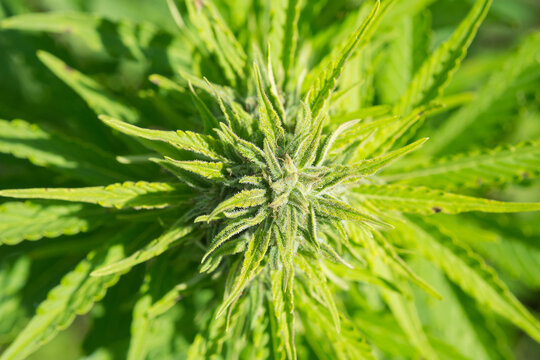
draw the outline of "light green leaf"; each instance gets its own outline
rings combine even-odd
[[[219,14],[214,4],[209,2],[199,2],[196,0],[186,0],[187,8],[190,20],[194,24],[208,51],[214,53],[228,80],[234,85],[242,78],[246,65],[246,55],[241,45],[239,44],[231,30],[223,20]]]
[[[403,169],[395,173],[391,172],[381,177],[386,181],[414,185],[426,185],[434,188],[449,189],[474,188],[484,186],[492,186],[498,184],[518,181],[524,179],[535,178],[540,175],[540,142],[528,142],[512,146],[500,147],[493,150],[468,154],[461,154],[454,156],[440,159],[435,162],[411,168]]]
[[[245,215],[226,223],[227,224],[216,236],[212,241],[208,248],[206,253],[200,263],[204,263],[209,256],[219,247],[225,242],[235,235],[249,228],[257,225],[261,223],[268,216],[268,212],[267,208],[263,207],[253,217],[249,217],[249,215]]]
[[[382,293],[385,300],[398,323],[408,337],[410,341],[423,356],[428,359],[438,359],[422,327],[419,315],[412,298],[410,295],[411,290],[407,283],[400,281],[400,287],[408,296],[383,289]],[[397,274],[394,273],[389,265],[378,255],[382,255],[382,249],[378,249],[373,255],[368,258],[376,275],[380,276],[393,283],[398,282]]]
[[[295,330],[294,307],[294,299],[290,296],[288,292],[284,291],[285,287],[285,274],[283,270],[271,271],[271,287],[272,301],[274,313],[277,320],[277,326],[278,330],[281,335],[278,349],[283,352],[282,345],[285,349],[284,352],[290,360],[296,360]]]
[[[302,255],[300,254],[295,257],[295,262],[305,274],[325,303],[327,309],[332,317],[335,329],[338,333],[341,331],[341,324],[340,313],[336,305],[333,292],[328,285],[326,277],[318,260],[307,259]]]
[[[220,139],[229,144],[240,156],[249,161],[257,164],[264,165],[265,163],[265,155],[263,151],[252,143],[241,138],[232,131],[230,127],[223,123],[220,124],[221,130],[216,130],[216,131]]]
[[[255,189],[251,190],[244,190],[223,201],[210,213],[206,219],[207,222],[209,222],[215,218],[215,217],[224,212],[243,208],[247,208],[257,206],[263,204],[267,199],[266,194],[266,190],[262,189]]]
[[[487,306],[525,331],[533,338],[540,342],[540,323],[512,294],[497,276],[496,272],[491,268],[476,254],[458,240],[447,234],[440,233],[435,227],[415,218],[414,221],[417,225],[407,222],[405,231],[410,231],[411,236],[407,240],[415,244],[418,250],[435,263],[445,272],[447,276],[482,305]]]
[[[287,2],[286,15],[284,25],[281,52],[281,58],[284,75],[284,83],[286,87],[292,68],[294,65],[294,61],[296,53],[296,49],[298,38],[298,23],[300,15],[300,11],[302,4],[302,0],[288,0]]]
[[[66,204],[62,205],[54,204],[46,204],[27,202],[8,202],[0,205],[0,244],[15,245],[24,240],[36,241],[45,237],[52,238],[64,235],[73,235],[91,230],[112,217],[106,210],[85,206],[81,204]]]
[[[90,272],[96,268],[116,261],[124,256],[124,247],[123,240],[125,236],[136,236],[141,229],[133,227],[126,231],[118,233],[111,243],[99,250],[93,251],[70,272],[64,276],[59,285],[52,289],[45,300],[39,305],[34,316],[27,325],[18,335],[14,342],[6,349],[0,357],[1,360],[16,360],[25,358],[51,339],[61,330],[69,326],[77,315],[85,314],[91,309],[95,302],[103,298],[108,288],[115,284],[120,278],[120,274],[97,278],[89,276]]]
[[[454,214],[473,211],[500,213],[523,212],[540,210],[540,203],[510,203],[449,193],[424,187],[411,187],[396,185],[361,185],[354,188],[354,192],[358,194],[358,198],[362,201],[368,201],[380,210],[391,210],[409,213],[425,214],[442,213]]]
[[[186,186],[182,184],[154,183],[139,181],[141,182],[127,182],[114,184],[106,186],[101,186],[81,188],[44,188],[26,189],[0,190],[0,196],[15,198],[42,199],[60,200],[78,202],[84,202],[96,204],[106,207],[127,208],[139,208],[148,209],[179,205],[191,198],[190,192]]]
[[[470,127],[474,125],[479,116],[486,112],[509,90],[513,87],[518,79],[530,69],[538,66],[538,54],[540,51],[540,32],[537,31],[525,39],[517,51],[509,56],[500,69],[492,71],[491,77],[486,81],[484,86],[480,89],[475,100],[455,113],[448,119],[443,124],[438,131],[438,135],[433,137],[433,141],[425,148],[429,153],[436,154],[440,153],[450,145],[465,131]]]
[[[152,241],[142,248],[136,251],[127,257],[98,268],[91,273],[91,276],[98,277],[106,276],[124,271],[131,268],[136,265],[149,260],[160,255],[172,247],[178,245],[180,240],[185,240],[186,236],[193,232],[196,227],[194,224],[186,224],[184,219],[180,219],[160,236]]]
[[[461,62],[479,27],[486,15],[492,2],[491,0],[477,0],[475,4],[466,17],[448,40],[437,48],[427,60],[413,78],[406,92],[405,92],[396,106],[395,113],[400,114],[407,113],[415,107],[425,105],[440,96],[442,92]]]
[[[178,167],[185,170],[201,176],[207,179],[219,181],[225,179],[223,172],[225,164],[221,162],[190,161],[180,161],[172,159],[173,158],[166,157],[166,160]]]
[[[284,136],[284,131],[281,125],[283,120],[279,116],[269,99],[264,90],[262,79],[258,66],[255,63],[254,70],[257,86],[258,105],[259,123],[260,128],[274,152],[278,142],[281,142]]]
[[[268,249],[272,235],[272,220],[266,220],[265,224],[260,226],[258,230],[254,234],[245,253],[242,267],[240,271],[240,274],[236,280],[231,292],[229,292],[217,312],[218,317],[223,315],[236,299],[240,296],[243,289],[247,286],[249,282],[256,274],[260,264]]]
[[[385,225],[384,223],[370,215],[362,213],[351,206],[341,201],[326,196],[324,197],[318,197],[313,199],[314,203],[314,209],[318,216],[333,218],[339,220],[354,221],[363,222],[368,222],[381,225]]]
[[[159,142],[164,142],[176,148],[193,152],[210,158],[214,160],[225,160],[217,151],[219,148],[215,139],[208,135],[199,134],[188,131],[185,132],[180,130],[174,131],[168,131],[148,129],[141,128],[115,119],[101,114],[100,119],[114,129],[128,135],[148,140]],[[156,148],[157,151],[161,151],[161,148]]]
[[[422,145],[427,139],[426,137],[406,146],[384,155],[371,159],[362,161],[356,164],[349,166],[340,166],[330,167],[327,175],[318,183],[317,188],[318,192],[340,184],[344,182],[348,183],[352,183],[367,176],[373,175],[381,169],[397,159],[415,150]]]
[[[313,118],[317,119],[326,105],[335,89],[339,78],[344,68],[347,61],[363,41],[366,36],[371,30],[371,26],[376,23],[376,17],[381,3],[378,0],[370,13],[359,28],[354,32],[341,49],[337,57],[333,60],[328,69],[324,69],[322,74],[319,77],[320,84],[315,83],[309,91],[309,103],[313,113]]]

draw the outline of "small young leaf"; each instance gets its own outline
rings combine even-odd
[[[245,253],[242,268],[231,292],[229,293],[220,306],[217,312],[218,317],[222,315],[240,295],[242,291],[247,285],[249,281],[253,278],[260,264],[268,249],[271,237],[272,237],[272,220],[267,219],[264,225],[261,225],[257,231],[254,234]]]
[[[232,221],[228,222],[226,226],[217,234],[208,248],[206,253],[202,259],[200,263],[204,263],[209,256],[219,247],[225,242],[235,235],[249,228],[257,225],[261,223],[268,215],[268,210],[264,207],[262,207],[255,216],[251,217],[247,215],[240,217]]]
[[[252,190],[245,190],[237,193],[233,196],[225,200],[218,205],[209,215],[206,222],[209,222],[215,218],[218,215],[226,211],[257,206],[263,204],[266,200],[266,190],[262,189],[256,189]]]

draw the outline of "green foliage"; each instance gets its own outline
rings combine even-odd
[[[540,129],[540,74],[538,30],[523,37],[504,9],[534,12],[525,2],[393,0],[250,1],[162,0],[144,9],[155,23],[141,22],[142,4],[120,0],[102,6],[74,0],[19,2],[4,0],[0,2],[0,64],[6,68],[6,82],[0,85],[0,118],[24,118],[0,123],[0,360],[48,357],[46,344],[68,326],[84,327],[82,345],[75,345],[83,359],[442,359],[485,359],[520,358],[510,344],[540,342],[540,320],[529,308],[540,285],[539,219]],[[485,48],[494,43],[480,25],[485,21],[503,31],[510,22],[517,49]]]

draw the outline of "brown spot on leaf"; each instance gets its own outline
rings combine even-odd
[[[522,175],[523,179],[529,179],[530,175],[528,172],[523,172]]]
[[[70,66],[69,65],[65,65],[64,67],[65,71],[70,73],[73,72],[74,69]]]
[[[432,208],[432,210],[434,213],[438,213],[442,212],[442,208],[438,207],[436,207],[436,206]]]

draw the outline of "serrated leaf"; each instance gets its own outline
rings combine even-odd
[[[80,204],[47,204],[27,202],[8,202],[0,205],[0,244],[15,245],[25,240],[35,241],[44,238],[52,238],[64,235],[73,235],[91,230],[112,217],[106,210],[91,207]]]
[[[239,192],[220,203],[208,216],[206,220],[208,222],[212,220],[217,216],[222,213],[226,211],[230,211],[238,209],[247,208],[257,206],[262,204],[267,201],[266,190],[262,189],[254,189],[252,190],[244,190]]]
[[[196,27],[208,50],[216,55],[220,66],[221,66],[228,80],[234,85],[240,80],[245,68],[246,60],[246,55],[242,47],[238,42],[233,33],[221,17],[213,3],[203,2],[199,2],[196,0],[187,0],[186,2],[189,18]]]
[[[386,154],[372,159],[362,161],[356,164],[349,166],[340,166],[330,167],[328,173],[317,185],[317,190],[321,191],[340,184],[344,182],[348,183],[352,183],[367,176],[373,175],[386,166],[397,159],[415,150],[422,145],[428,139],[425,138]]]
[[[352,120],[338,126],[334,132],[326,137],[319,148],[315,160],[315,165],[320,166],[324,161],[334,143],[342,133],[358,124],[360,120]]]
[[[224,314],[224,313],[240,295],[243,290],[254,276],[268,249],[272,235],[272,220],[266,220],[265,224],[260,226],[253,236],[244,255],[244,258],[240,274],[236,280],[234,286],[220,306],[217,312],[218,317]]]
[[[0,119],[0,153],[10,154],[18,158],[27,159],[35,165],[55,169],[84,181],[92,183],[104,183],[122,180],[131,177],[131,172],[116,161],[112,155],[92,145],[79,141],[75,141],[63,136],[47,132],[37,126],[21,120],[6,121]]]
[[[341,324],[340,313],[334,301],[334,295],[327,283],[326,274],[325,276],[318,260],[312,261],[307,260],[303,255],[295,256],[295,262],[308,278],[325,303],[327,309],[331,315],[335,328],[338,333],[341,331]]]
[[[185,219],[180,219],[175,223],[161,235],[142,248],[136,251],[127,257],[100,267],[93,271],[90,275],[96,277],[106,276],[124,271],[131,268],[136,265],[149,260],[160,255],[172,247],[178,245],[180,240],[185,240],[185,237],[194,231],[196,227],[194,224],[186,224]]]
[[[390,308],[396,320],[418,352],[428,359],[436,359],[438,358],[423,329],[419,315],[412,298],[391,291],[383,290],[383,297]],[[395,276],[388,265],[377,256],[373,256],[372,263],[377,275],[383,276],[388,280],[394,282]],[[410,295],[410,289],[406,283],[401,285],[401,288],[407,289]]]
[[[536,142],[528,142],[514,146],[500,147],[489,151],[455,155],[455,156],[439,159],[435,162],[392,173],[382,177],[385,181],[413,185],[427,185],[434,188],[447,189],[474,188],[518,181],[522,179],[532,179],[540,175],[540,144]]]
[[[42,188],[28,189],[0,190],[0,196],[15,198],[60,200],[78,202],[84,202],[96,204],[105,207],[128,208],[141,208],[145,209],[160,208],[170,206],[176,206],[190,199],[191,197],[188,187],[182,184],[156,183],[145,182],[142,181],[138,182],[127,182],[114,184],[106,186],[101,186],[81,188]]]
[[[274,313],[277,320],[277,324],[278,330],[281,335],[280,338],[285,349],[288,359],[296,360],[295,329],[294,312],[294,300],[289,294],[288,292],[284,291],[285,287],[285,275],[284,271],[280,270],[278,271],[271,271],[271,287],[272,301]],[[281,351],[284,349],[277,348]]]
[[[206,253],[200,263],[204,263],[209,256],[219,247],[225,242],[235,235],[249,228],[257,225],[261,223],[268,215],[268,210],[263,207],[253,216],[245,215],[233,220],[226,223],[227,224],[215,237],[212,241],[208,248]]]
[[[438,131],[439,135],[434,136],[433,140],[425,150],[432,154],[436,154],[441,153],[458,138],[458,136],[471,127],[480,116],[494,106],[504,93],[515,86],[516,80],[530,69],[538,66],[538,54],[540,51],[540,32],[537,31],[525,39],[517,51],[509,55],[500,69],[492,71],[492,74],[483,87],[479,91],[475,100],[466,106],[463,107],[445,121]]]
[[[313,199],[315,212],[320,216],[333,218],[338,220],[368,222],[381,225],[385,225],[384,223],[370,215],[361,212],[357,210],[350,205],[341,201],[327,197],[318,197]]]
[[[354,159],[363,159],[382,154],[391,149],[393,145],[397,143],[409,129],[426,117],[442,106],[443,104],[433,103],[428,105],[413,109],[408,115],[400,117],[386,126],[382,126],[377,129],[370,138],[366,139],[356,150]]]
[[[188,131],[168,131],[148,129],[142,128],[120,121],[108,116],[102,115],[100,119],[114,129],[128,135],[157,142],[164,142],[178,149],[190,151],[207,157],[214,160],[224,160],[223,156],[217,152],[219,148],[216,140],[210,136],[195,133]],[[161,147],[155,148],[155,150],[163,152]]]
[[[230,127],[223,123],[220,124],[221,130],[217,131],[218,135],[222,140],[230,145],[240,156],[249,161],[258,164],[265,165],[265,156],[262,150],[252,143],[241,138],[232,131]]]
[[[444,234],[421,220],[414,218],[415,224],[410,223],[406,224],[407,229],[412,230],[412,235],[408,240],[413,242],[418,250],[434,262],[445,272],[447,276],[481,304],[490,308],[522,329],[535,339],[540,342],[540,323],[514,296],[498,277],[495,271],[491,268],[476,254],[449,234]]]
[[[120,233],[110,243],[99,250],[93,251],[70,272],[66,274],[58,285],[50,291],[47,297],[38,307],[34,316],[27,325],[18,335],[14,342],[6,349],[0,357],[1,360],[9,360],[24,359],[42,345],[52,339],[60,329],[64,329],[71,324],[76,316],[87,313],[95,303],[103,298],[108,288],[115,284],[119,280],[120,274],[98,278],[90,277],[90,272],[97,267],[113,262],[124,256],[124,245],[121,240],[126,236],[136,236],[141,227],[133,227]]]
[[[465,19],[461,23],[452,35],[450,39],[437,48],[425,62],[413,78],[406,92],[405,92],[396,106],[395,112],[399,114],[408,113],[412,108],[427,104],[438,97],[442,92],[461,62],[479,27],[486,15],[491,4],[491,0],[477,0]]]
[[[330,68],[324,70],[320,76],[321,86],[312,87],[309,93],[309,103],[313,113],[313,118],[317,119],[329,100],[336,87],[339,78],[347,61],[365,38],[367,33],[371,31],[371,26],[376,23],[376,17],[381,3],[378,0],[375,5],[363,23],[352,35],[342,47],[338,55],[332,63]]]
[[[456,213],[475,211],[499,213],[523,212],[540,210],[540,203],[518,203],[504,202],[449,193],[424,187],[410,187],[398,185],[361,185],[354,188],[354,192],[358,194],[358,198],[363,201],[368,201],[380,210],[390,210],[427,215],[437,213],[458,214]]]
[[[190,161],[180,161],[172,159],[173,158],[166,157],[166,160],[170,162],[176,166],[180,168],[203,177],[210,180],[221,181],[226,179],[223,173],[225,164],[221,162]]]
[[[279,116],[265,92],[264,89],[261,75],[258,67],[255,63],[254,70],[256,80],[258,101],[259,126],[265,137],[274,152],[278,142],[281,142],[284,135],[284,131],[281,125],[283,120]]]

